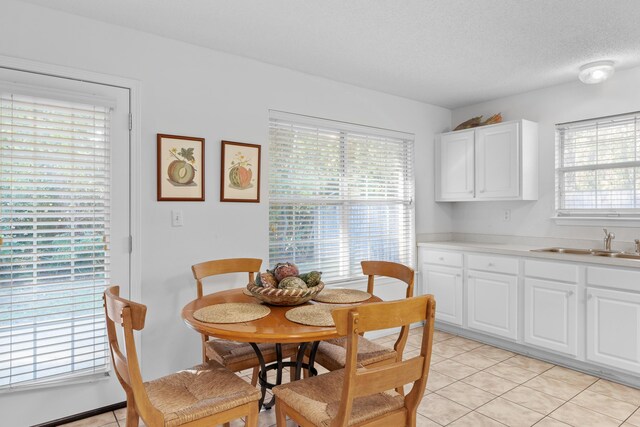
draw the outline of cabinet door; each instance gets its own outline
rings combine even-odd
[[[558,282],[526,278],[524,284],[524,339],[526,343],[575,356],[577,355],[577,286]]]
[[[467,295],[468,301],[468,328],[473,329],[516,340],[517,336],[517,276],[470,271],[468,275],[468,290]]]
[[[640,295],[634,293],[592,288],[587,288],[587,359],[599,363],[620,369],[624,369],[636,373],[640,373]]]
[[[439,143],[439,182],[440,200],[470,200],[474,198],[474,131],[467,131],[441,135]]]
[[[508,123],[484,128],[476,129],[476,198],[513,198],[519,196],[519,177],[520,173],[519,152],[519,123]]]
[[[462,275],[462,269],[458,268],[453,268],[423,264],[422,273],[423,271],[424,288],[426,293],[434,295],[437,304],[436,315],[436,320],[462,326],[463,321],[462,314],[462,292],[463,288]]]

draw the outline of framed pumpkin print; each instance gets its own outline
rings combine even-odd
[[[157,201],[205,201],[204,161],[204,138],[191,137],[162,134],[157,134]]]
[[[237,142],[226,141],[222,141],[221,148],[221,196],[220,200],[223,202],[251,202],[258,203],[260,200],[260,166],[261,146],[257,145]]]

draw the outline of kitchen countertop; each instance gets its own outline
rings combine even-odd
[[[552,245],[544,246],[536,246],[522,245],[510,243],[491,243],[451,241],[440,241],[436,242],[420,242],[416,244],[420,247],[436,249],[495,254],[544,259],[549,260],[595,264],[606,266],[640,268],[640,260],[627,259],[592,255],[583,255],[543,252],[533,252],[531,250],[552,247]]]

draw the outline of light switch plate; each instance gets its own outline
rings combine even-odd
[[[175,210],[173,211],[172,212],[172,220],[171,222],[173,227],[178,227],[183,226],[183,212],[179,210]]]

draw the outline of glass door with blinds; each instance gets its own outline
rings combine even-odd
[[[129,169],[128,90],[48,76],[0,69],[0,234],[2,241],[0,248],[0,392],[105,376],[109,369],[110,357],[105,328],[102,294],[106,286],[119,283],[124,296],[129,292]]]
[[[323,278],[326,283],[349,281],[362,278],[361,260],[384,260],[413,265],[414,247],[414,216],[413,135],[381,129],[272,111],[270,117],[269,162],[269,215],[270,231],[269,264],[289,261],[297,264],[301,271],[318,270],[323,272]]]

